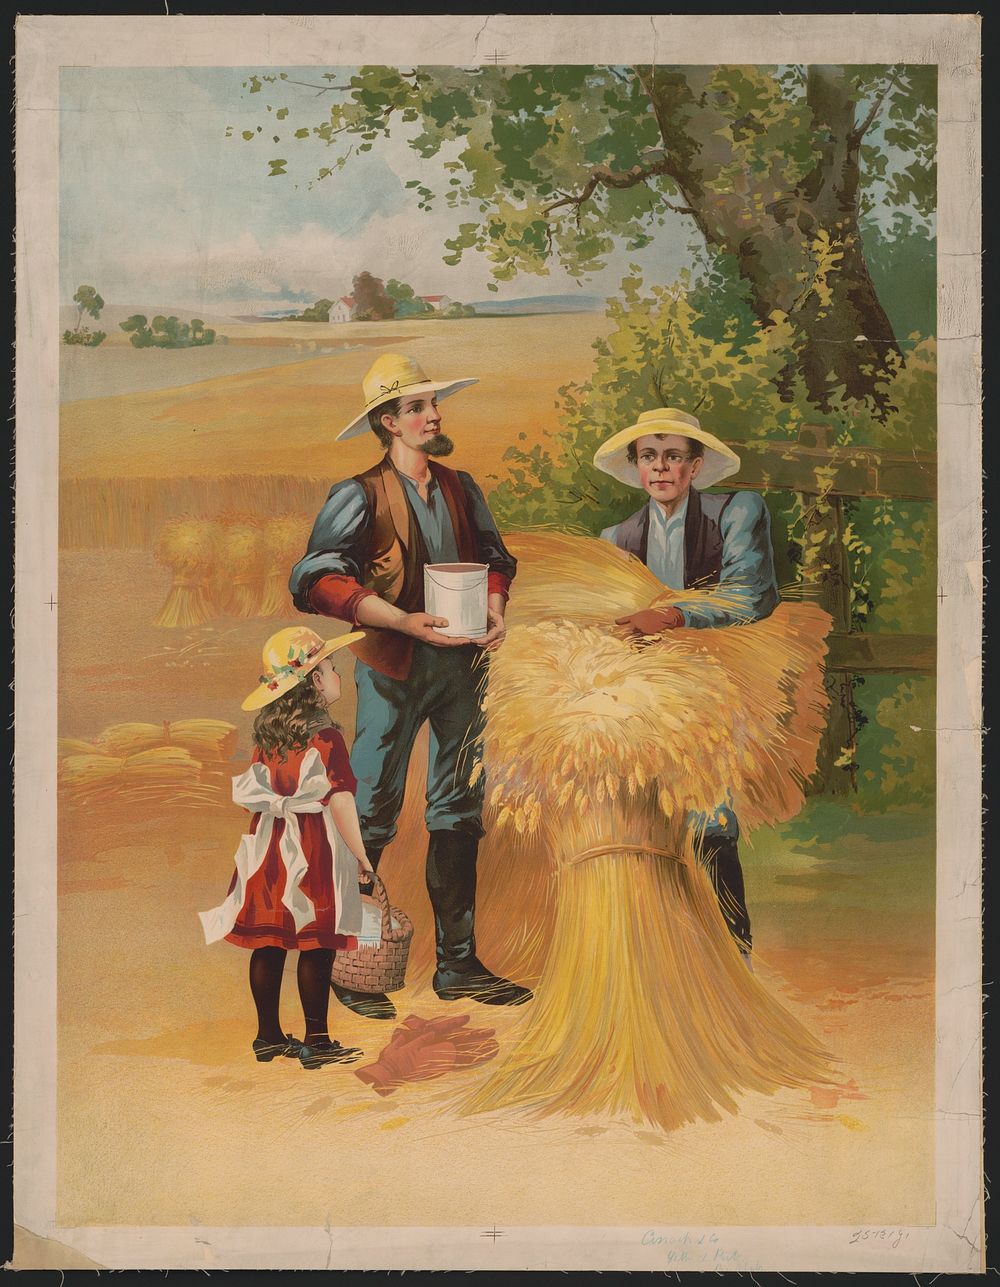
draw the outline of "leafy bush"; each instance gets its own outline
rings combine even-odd
[[[863,726],[860,736],[859,802],[863,808],[925,806],[933,804],[936,787],[935,727],[935,683],[931,677],[913,677],[901,680],[895,676],[866,676],[856,689],[855,698]]]
[[[137,348],[152,347],[181,348],[210,345],[216,341],[216,331],[212,328],[206,328],[201,319],[192,319],[190,324],[180,322],[176,316],[164,317],[160,315],[153,318],[151,325],[147,325],[147,318],[137,313],[120,324],[120,328],[130,335],[130,343]]]
[[[98,347],[107,337],[107,333],[102,331],[91,332],[87,327],[76,330],[66,330],[63,334],[63,343],[70,345],[76,345],[90,347]]]
[[[416,294],[412,286],[396,279],[390,279],[386,286],[386,291],[389,297],[395,301],[395,319],[432,315],[434,311],[433,307],[422,298]]]
[[[333,306],[333,301],[325,298],[317,301],[312,305],[304,309],[302,313],[288,320],[308,322],[330,322],[330,312]]]
[[[439,315],[447,319],[462,318],[476,315],[476,310],[474,306],[463,304],[458,301],[454,301]]]
[[[611,334],[594,342],[595,359],[590,380],[560,389],[560,426],[532,445],[525,434],[505,455],[506,472],[491,495],[491,507],[506,530],[552,527],[593,535],[635,511],[643,498],[592,466],[598,444],[654,406],[672,406],[697,415],[702,425],[746,454],[754,442],[797,441],[801,425],[818,421],[830,426],[830,441],[838,446],[904,451],[934,449],[936,438],[936,356],[934,340],[911,335],[885,392],[892,409],[883,421],[873,405],[842,401],[821,416],[809,404],[789,358],[796,336],[786,317],[772,313],[770,326],[762,326],[750,309],[746,288],[724,256],[705,257],[672,286],[644,288],[636,270],[622,282],[620,297],[608,300]],[[844,543],[851,584],[852,629],[922,634],[934,632],[936,575],[935,517],[932,505],[911,501],[858,498],[844,503]],[[911,774],[917,793],[926,789],[926,758],[919,755],[903,714],[924,700],[922,681],[883,677],[859,694],[858,789],[886,801],[902,799]],[[829,509],[830,467],[819,466],[808,494],[768,491],[779,583],[804,583],[823,550],[807,533],[819,510]],[[880,694],[873,707],[867,694]],[[819,274],[813,288],[824,289]]]

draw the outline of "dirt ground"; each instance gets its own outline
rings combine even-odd
[[[342,1066],[306,1073],[293,1060],[258,1065],[249,1053],[254,1026],[243,952],[225,943],[205,947],[196,913],[222,901],[244,816],[232,805],[154,811],[59,809],[58,1221],[59,1225],[534,1225],[921,1224],[933,1220],[934,972],[934,827],[927,814],[860,815],[844,804],[813,800],[796,823],[757,835],[744,856],[760,978],[838,1057],[837,1086],[744,1097],[738,1114],[668,1134],[631,1120],[457,1116],[453,1097],[483,1070],[467,1070],[381,1099]],[[114,721],[217,717],[238,725],[243,757],[251,724],[238,705],[258,672],[260,645],[281,620],[224,620],[188,632],[152,628],[169,578],[146,554],[81,551],[62,555],[60,591],[60,735],[89,738]],[[422,889],[419,801],[411,799],[404,828],[385,858],[386,881],[417,927],[408,987],[396,999],[400,1014],[471,1013],[473,1023],[495,1025],[502,1042],[516,1039],[519,1012],[438,1002],[427,985],[429,915]],[[493,968],[517,967],[513,928],[504,923],[505,854],[491,841],[484,850],[479,932]],[[332,1002],[332,1031],[376,1056],[394,1026],[356,1018]],[[302,1030],[291,960],[281,1002],[287,1030]],[[349,681],[337,716],[349,738],[353,727],[353,685]]]

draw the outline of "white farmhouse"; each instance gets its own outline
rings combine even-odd
[[[424,302],[432,307],[435,311],[442,312],[448,308],[452,301],[449,296],[443,295],[420,296]]]
[[[331,323],[335,323],[350,322],[354,303],[353,295],[347,297],[341,297],[335,302],[330,311],[329,319]]]

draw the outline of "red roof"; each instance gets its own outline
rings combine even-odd
[[[438,302],[447,297],[441,295],[429,295],[420,297],[426,302]]]
[[[354,303],[354,296],[348,296],[346,297],[340,297],[339,302],[349,307],[353,307]]]

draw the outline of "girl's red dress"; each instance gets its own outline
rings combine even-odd
[[[296,933],[294,920],[282,903],[286,873],[278,848],[286,824],[283,819],[275,818],[265,861],[249,880],[242,910],[226,940],[244,948],[276,947],[288,950],[335,949],[351,950],[357,947],[356,936],[335,933],[336,909],[333,876],[333,858],[321,812],[296,814],[301,834],[301,844],[309,867],[299,886],[315,907],[316,918]],[[335,791],[356,791],[357,781],[351,770],[347,748],[341,733],[331,727],[318,731],[303,749],[290,749],[283,763],[276,753],[254,752],[253,761],[267,765],[272,788],[280,795],[294,795],[297,789],[302,761],[310,748],[318,751],[326,769],[331,791],[324,798],[324,805]],[[263,815],[253,814],[248,833],[255,833]],[[236,886],[235,871],[228,893]]]

